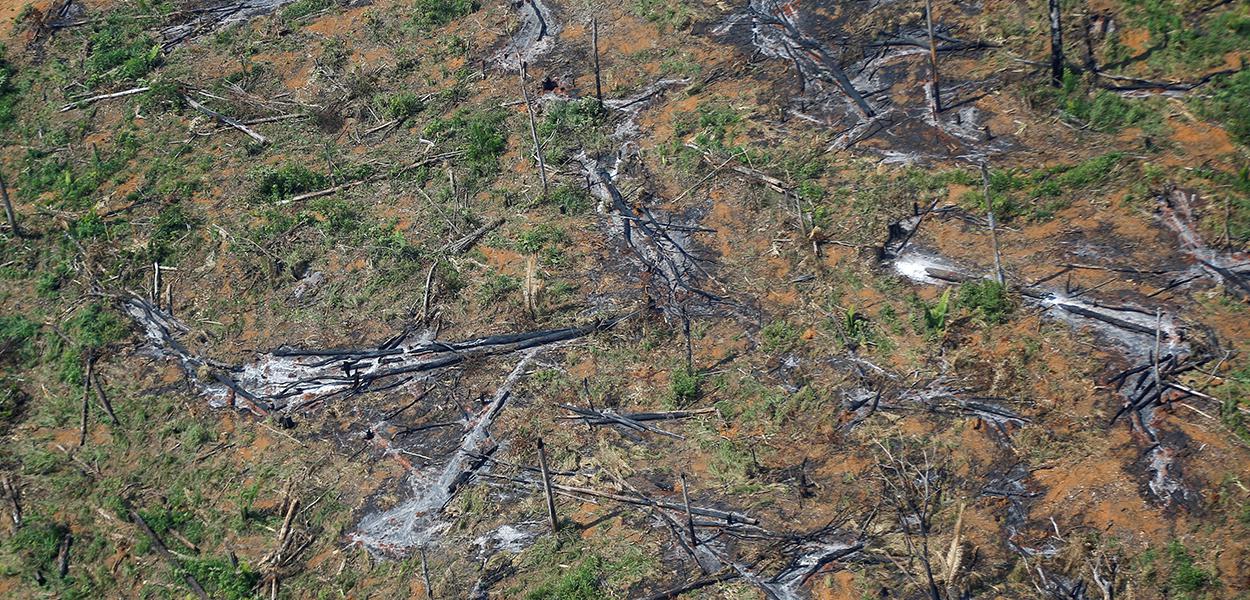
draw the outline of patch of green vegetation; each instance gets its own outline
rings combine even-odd
[[[24,575],[34,577],[35,573],[41,573],[45,578],[55,573],[55,562],[62,539],[69,533],[68,528],[61,524],[49,521],[41,516],[28,516],[14,534],[3,542],[3,549],[17,558],[18,565],[11,565]]]
[[[93,87],[108,83],[134,82],[145,76],[161,63],[161,46],[149,36],[138,21],[121,14],[112,14],[90,34],[88,45],[90,52],[85,62],[88,84]]]
[[[420,114],[425,108],[425,98],[413,92],[405,91],[386,96],[382,101],[383,108],[388,116],[401,122],[406,121]]]
[[[557,226],[545,223],[541,223],[535,227],[522,231],[518,236],[514,246],[516,250],[522,254],[539,256],[545,264],[552,265],[561,263],[564,257],[560,247],[569,242],[569,238],[563,229]]]
[[[334,0],[296,0],[282,9],[281,15],[283,19],[291,20],[295,20],[329,8],[334,5]]]
[[[12,361],[18,364],[23,364],[35,358],[35,350],[34,343],[38,334],[39,324],[20,314],[0,315],[0,363]]]
[[[212,598],[222,598],[226,600],[249,600],[258,596],[253,592],[260,581],[260,573],[247,565],[241,563],[236,566],[227,560],[216,557],[203,559],[187,559],[183,561],[183,569],[194,577],[205,589]]]
[[[1148,100],[1128,100],[1111,91],[1095,87],[1075,71],[1066,71],[1061,88],[1042,84],[1026,90],[1026,97],[1030,102],[1053,106],[1068,119],[1095,131],[1114,133],[1132,125],[1155,130],[1161,126],[1161,109]]]
[[[547,107],[543,120],[538,125],[539,138],[544,141],[543,152],[544,158],[549,164],[558,165],[570,159],[576,151],[584,149],[591,154],[607,140],[602,130],[606,115],[599,107],[597,100],[593,98],[583,98],[577,100],[556,102]]]
[[[413,25],[421,29],[429,29],[449,24],[453,21],[473,13],[480,7],[480,3],[475,0],[415,0],[411,8]]]
[[[260,170],[254,177],[255,181],[253,194],[253,198],[259,201],[279,202],[293,196],[322,189],[329,186],[328,178],[324,175],[313,171],[299,163],[289,163],[277,168],[267,167]]]
[[[14,84],[14,79],[16,75],[16,69],[5,60],[2,49],[0,52],[0,130],[7,128],[15,120],[15,108],[21,93]]]
[[[961,285],[958,292],[958,305],[975,315],[978,319],[987,324],[991,325],[1003,323],[1013,308],[1007,293],[1006,287],[995,280],[981,279],[967,282]]]
[[[683,368],[672,370],[670,377],[670,387],[669,394],[672,406],[687,406],[697,399],[703,376],[696,371],[689,371]]]
[[[65,322],[64,332],[69,339],[68,343],[58,337],[54,339],[51,355],[57,359],[57,371],[62,382],[76,386],[84,385],[84,356],[88,354],[94,355],[107,346],[123,338],[128,330],[123,321],[114,313],[97,302],[86,306]]]
[[[795,326],[784,320],[778,320],[769,323],[760,330],[762,350],[773,353],[793,351],[798,345],[800,337],[800,332]]]
[[[1250,364],[1238,370],[1229,373],[1223,385],[1224,390],[1222,394],[1224,398],[1221,403],[1220,412],[1221,421],[1235,435],[1245,441],[1250,443],[1250,428],[1242,411],[1250,405]]]
[[[663,30],[680,30],[689,26],[692,22],[693,16],[687,4],[679,0],[634,0],[630,10],[637,16],[658,25]]]
[[[504,299],[509,295],[521,290],[521,281],[516,277],[504,274],[496,273],[490,273],[485,279],[479,292],[479,298],[483,304],[491,304],[496,303]]]
[[[475,112],[466,109],[462,109],[449,118],[435,120],[425,127],[425,134],[441,141],[453,141],[464,153],[463,162],[469,167],[471,174],[481,177],[494,175],[498,170],[498,158],[505,151],[507,144],[505,125],[507,114],[500,109],[491,109]]]
[[[1185,3],[1172,0],[1126,0],[1128,23],[1149,31],[1151,48],[1143,56],[1150,67],[1166,75],[1181,71],[1192,73],[1220,66],[1228,53],[1250,48],[1250,17],[1240,10],[1201,12],[1186,14],[1193,9]]]
[[[504,596],[523,598],[527,600],[596,600],[609,597],[617,597],[638,583],[643,581],[658,568],[656,561],[636,546],[587,548],[578,544],[579,538],[563,532],[556,536],[545,536],[536,542],[525,554],[523,572],[536,576],[538,581],[522,594],[523,588],[508,590]]]
[[[1214,87],[1214,91],[1209,96],[1196,98],[1190,101],[1197,106],[1199,113],[1204,117],[1218,121],[1226,128],[1234,139],[1243,145],[1250,146],[1250,70],[1243,69],[1234,74],[1219,78]]]
[[[24,161],[19,190],[22,196],[33,201],[40,198],[43,194],[51,192],[53,203],[69,210],[80,210],[94,203],[94,195],[101,185],[127,167],[137,153],[139,144],[134,134],[129,130],[124,130],[115,135],[115,151],[108,153],[93,148],[90,157],[83,161],[72,161],[49,150],[28,149]]]
[[[1172,598],[1196,598],[1195,594],[1209,589],[1218,585],[1218,581],[1212,573],[1194,564],[1194,560],[1188,549],[1181,542],[1173,540],[1167,547],[1166,552],[1170,560],[1171,571],[1168,580],[1168,587]]]
[[[582,187],[565,183],[560,185],[550,192],[545,200],[546,204],[556,206],[562,215],[577,216],[586,213],[593,204],[593,197]]]
[[[1097,156],[1075,165],[1062,165],[1029,171],[1018,169],[998,169],[990,171],[989,188],[992,208],[999,219],[1006,220],[1023,217],[1033,220],[1051,219],[1058,211],[1069,205],[1071,192],[1088,188],[1107,180],[1118,165],[1124,161],[1126,155],[1119,151]],[[969,211],[980,213],[985,210],[984,191],[980,188],[967,191],[960,199],[960,204]]]
[[[947,326],[950,309],[950,300],[952,288],[946,288],[941,297],[934,303],[925,305],[923,316],[925,328],[932,333],[941,334],[945,332]]]
[[[192,232],[201,223],[200,219],[192,215],[183,203],[179,202],[164,206],[154,221],[148,247],[148,262],[158,262],[162,264],[176,264],[175,257],[185,250],[184,244],[179,242],[182,238]]]

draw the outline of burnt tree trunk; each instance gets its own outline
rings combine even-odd
[[[1064,62],[1062,38],[1060,4],[1059,0],[1048,0],[1050,29],[1052,85],[1058,87],[1062,85],[1064,73]]]
[[[932,0],[926,0],[925,6],[926,12],[926,22],[929,41],[929,46],[931,73],[931,111],[933,119],[937,121],[939,112],[941,111],[941,101],[939,87],[940,86],[939,79],[937,45],[935,38],[932,11]]]

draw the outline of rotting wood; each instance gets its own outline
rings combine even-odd
[[[680,473],[680,480],[682,488],[682,495],[688,532],[692,546],[698,546],[699,542],[696,532],[693,516],[691,511],[688,490],[688,485],[685,473]]]
[[[209,596],[193,575],[181,566],[176,557],[172,554],[154,531],[136,510],[130,509],[129,514],[132,521],[147,535],[158,554],[175,572],[181,573],[185,582],[201,600],[209,600]]]
[[[265,145],[269,143],[268,139],[237,120],[215,111],[200,103],[186,95],[182,95],[183,99],[192,107],[224,124],[234,128],[244,133],[261,145]]]
[[[617,424],[636,431],[656,433],[677,439],[685,439],[681,435],[669,432],[640,422],[628,416],[619,414],[608,410],[598,411],[576,407],[571,405],[561,404],[562,408],[573,412],[589,424]]]
[[[86,363],[85,373],[83,384],[83,391],[81,413],[79,448],[85,446],[87,439],[88,422],[89,412],[89,400],[91,393],[91,387],[88,383],[92,377],[93,364],[94,362],[90,355],[83,358]]]

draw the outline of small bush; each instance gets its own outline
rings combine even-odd
[[[255,200],[277,202],[300,194],[323,189],[328,186],[328,178],[324,175],[315,172],[300,164],[293,163],[276,168],[264,168],[258,173],[253,197]]]
[[[413,4],[413,22],[418,28],[425,29],[446,25],[455,20],[473,13],[479,8],[480,4],[474,0],[416,0]]]
[[[987,324],[998,324],[1004,322],[1012,307],[1005,286],[993,280],[976,280],[965,283],[959,287],[958,302],[961,307],[971,312]]]
[[[396,119],[402,122],[415,116],[422,112],[425,107],[425,100],[418,94],[411,92],[401,92],[388,96],[384,101],[384,107],[386,112],[391,118]]]
[[[670,394],[674,406],[685,406],[696,400],[703,378],[699,373],[680,369],[672,371],[670,383]]]
[[[766,352],[787,352],[793,350],[798,344],[800,333],[794,326],[785,321],[773,321],[761,329],[762,347]]]

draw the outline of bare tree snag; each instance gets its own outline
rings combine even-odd
[[[926,21],[929,45],[931,73],[931,80],[929,84],[931,88],[930,105],[933,119],[936,123],[941,109],[940,89],[938,64],[937,41],[934,32],[932,12],[932,0],[926,0],[925,4],[926,12]]]
[[[79,447],[84,447],[87,440],[87,435],[89,411],[89,400],[91,387],[89,383],[93,376],[92,372],[93,368],[93,359],[89,356],[85,358],[86,366],[86,372],[83,381],[83,393],[81,411],[80,434],[80,440]]]
[[[537,441],[537,450],[543,483],[547,509],[553,534],[558,531],[558,520],[546,458],[543,440],[540,437]]]
[[[1060,0],[1048,0],[1050,28],[1052,86],[1061,87],[1064,74],[1064,61],[1061,26]]]
[[[11,202],[7,189],[7,185],[1,170],[0,172],[0,198],[3,202],[7,220],[10,230],[15,237],[20,237],[21,233],[16,220],[16,214]]]
[[[597,23],[597,16],[592,18],[592,48],[595,79],[596,98],[600,112],[604,110],[603,96],[601,82],[601,74],[599,58]]]
[[[521,90],[526,107],[529,120],[529,126],[534,147],[534,153],[538,163],[544,198],[548,195],[548,183],[541,143],[537,132],[534,112],[527,88],[527,83],[526,64],[518,54]]]

